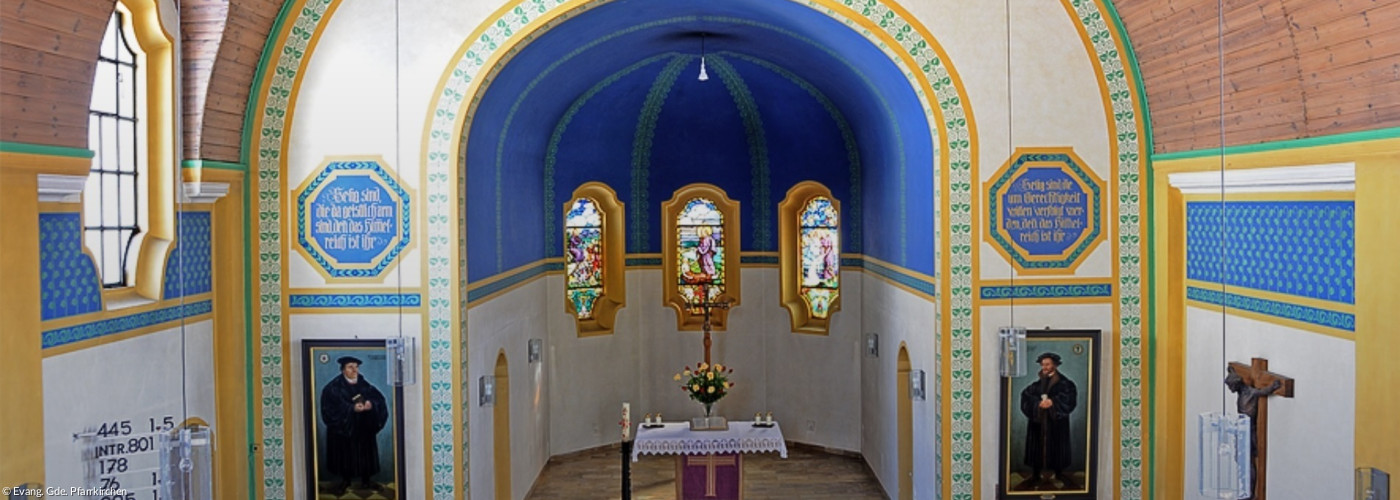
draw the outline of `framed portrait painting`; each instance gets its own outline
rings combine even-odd
[[[1026,349],[1027,370],[1025,376],[1001,378],[1000,436],[998,497],[1004,499],[1029,498],[1096,499],[1097,473],[1097,454],[1100,342],[1101,330],[1033,330],[1027,332]]]
[[[402,498],[404,475],[402,387],[391,386],[384,340],[318,340],[303,340],[303,383],[306,435],[307,498],[316,500],[361,499],[397,500]]]

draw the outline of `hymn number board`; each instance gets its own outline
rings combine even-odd
[[[160,436],[176,428],[175,416],[161,415],[109,421],[90,427],[87,431],[75,435],[82,447],[84,461],[88,469],[86,487],[97,489],[105,494],[93,498],[119,500],[147,499],[159,500]]]

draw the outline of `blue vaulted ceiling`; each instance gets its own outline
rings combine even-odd
[[[469,281],[479,280],[561,252],[558,217],[574,189],[586,181],[601,181],[612,187],[627,206],[628,253],[660,253],[660,207],[677,188],[696,181],[716,184],[741,203],[743,251],[777,251],[777,205],[796,182],[813,179],[828,186],[843,205],[844,251],[862,253],[933,275],[933,143],[922,105],[904,76],[885,54],[859,34],[826,15],[788,0],[619,0],[576,15],[537,37],[511,58],[489,84],[465,132]],[[708,81],[697,80],[703,43]]]

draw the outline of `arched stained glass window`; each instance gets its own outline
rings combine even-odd
[[[626,286],[624,263],[625,210],[612,189],[600,182],[588,182],[575,189],[571,200],[563,204],[563,228],[564,298],[565,310],[575,318],[577,333],[580,337],[610,334],[617,310],[625,306]]]
[[[839,232],[839,216],[830,199],[823,196],[815,196],[808,201],[800,215],[801,269],[801,295],[813,317],[825,319],[829,317],[831,304],[839,292],[839,269],[840,255]]]
[[[780,245],[779,258],[781,303],[789,313],[794,333],[828,334],[831,316],[840,309],[840,203],[824,185],[811,181],[803,181],[790,189],[786,197],[779,205],[779,229]]]
[[[724,216],[712,201],[701,196],[687,201],[677,220],[676,229],[678,245],[677,285],[683,299],[695,314],[701,313],[699,303],[713,303],[724,292],[725,284],[724,276],[726,253],[725,232],[723,226]]]
[[[566,297],[573,305],[577,319],[593,319],[594,302],[603,292],[605,263],[602,233],[604,220],[596,202],[587,197],[575,200],[565,219],[565,249]]]
[[[726,303],[729,307],[738,306],[739,299],[738,251],[740,247],[739,203],[730,199],[724,191],[714,185],[698,183],[680,187],[663,206],[663,275],[665,282],[663,290],[667,304],[676,310],[679,330],[701,330],[705,320],[703,304]],[[725,330],[728,310],[724,308],[711,308],[710,321],[713,330]]]

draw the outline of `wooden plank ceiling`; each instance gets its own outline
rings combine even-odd
[[[1116,5],[1140,63],[1153,122],[1155,152],[1193,151],[1226,146],[1246,145],[1400,126],[1400,0],[1225,0],[1221,9],[1219,0],[1117,0]]]
[[[1117,0],[1116,4],[1139,60],[1151,110],[1156,152],[1191,151],[1227,145],[1242,145],[1400,126],[1400,0],[1226,0],[1220,9],[1218,0]],[[87,109],[98,45],[115,0],[7,0],[0,3],[0,131],[2,141],[87,149]],[[181,4],[184,158],[239,162],[242,130],[253,75],[273,23],[284,2],[280,0],[183,0]]]
[[[7,0],[0,3],[0,101],[0,141],[59,146],[88,149],[87,110],[100,40],[116,0]],[[253,77],[270,29],[283,3],[279,0],[239,0],[232,4],[227,0],[183,0],[180,4],[180,32],[182,49],[184,158],[239,162],[244,115]]]

